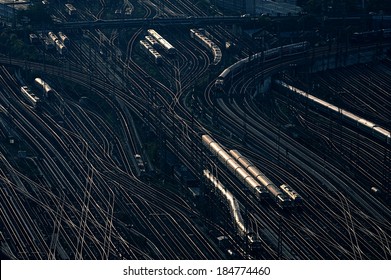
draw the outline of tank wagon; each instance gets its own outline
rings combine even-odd
[[[240,60],[235,63],[224,70],[217,78],[214,85],[216,89],[223,89],[227,84],[232,79],[236,76],[241,73],[249,66],[250,62],[258,61],[262,59],[267,62],[274,60],[281,57],[286,57],[303,53],[309,48],[309,44],[307,41],[296,43],[274,48],[258,53],[246,58]]]
[[[40,78],[38,77],[34,79],[36,86],[40,89],[41,89],[44,94],[44,95],[46,98],[50,98],[50,96],[54,94],[54,92],[52,88],[51,88],[49,84],[48,84],[43,80]]]
[[[140,40],[140,48],[144,51],[142,52],[146,53],[151,60],[158,65],[162,63],[162,58],[160,54],[145,40]]]
[[[40,98],[35,95],[31,90],[31,89],[26,86],[22,86],[21,88],[21,92],[30,105],[34,106],[33,107],[33,108],[37,108],[39,106],[40,102]]]
[[[276,80],[275,82],[276,86],[285,91],[298,94],[301,98],[305,98],[311,101],[312,106],[317,106],[321,110],[336,117],[341,117],[342,120],[351,125],[356,127],[365,132],[372,135],[376,138],[387,143],[387,144],[391,144],[391,132],[385,129],[374,123],[360,117],[348,111],[339,108],[329,103],[309,94],[282,81]]]
[[[254,194],[257,199],[261,200],[269,197],[269,193],[263,184],[260,183],[251,175],[228,153],[216,142],[208,135],[202,135],[202,141],[204,145],[208,148],[210,152],[217,156],[218,160],[228,168],[233,175],[237,178]],[[290,199],[286,197],[283,193],[276,188],[274,197],[275,197],[277,205],[282,208],[286,208],[291,206]],[[270,185],[270,183],[267,184]]]
[[[153,29],[148,29],[147,32],[149,35],[150,36],[154,38],[160,44],[167,54],[171,55],[175,55],[177,52],[176,48],[174,47],[157,32]]]
[[[234,159],[238,161],[240,165],[244,167],[259,183],[266,188],[272,199],[282,208],[286,208],[292,206],[292,199],[288,196],[279,188],[264,174],[249,160],[243,156],[236,150],[229,150],[230,153]]]
[[[213,64],[216,65],[221,61],[222,55],[221,49],[211,40],[200,31],[196,29],[190,29],[190,37],[194,39],[203,46],[212,52],[214,59]]]

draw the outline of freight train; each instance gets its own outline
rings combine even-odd
[[[280,89],[286,92],[290,93],[294,93],[298,94],[301,98],[305,98],[311,101],[312,105],[317,107],[321,110],[330,114],[336,117],[341,117],[342,120],[349,124],[359,128],[363,131],[372,135],[376,138],[391,145],[391,132],[383,128],[378,125],[340,108],[307,93],[299,89],[289,85],[282,81],[276,80],[275,85]]]
[[[153,29],[148,29],[147,32],[149,35],[150,36],[154,38],[160,44],[167,54],[171,55],[175,55],[177,52],[176,48],[174,47],[158,33]]]
[[[292,200],[263,174],[258,169],[258,173],[253,165],[249,165],[247,170],[242,166],[216,142],[208,135],[204,134],[206,135],[202,135],[202,141],[205,146],[217,157],[219,161],[225,165],[231,172],[238,179],[255,195],[255,197],[261,200],[266,198],[271,197],[278,206],[283,209],[293,206]],[[253,176],[248,173],[249,170],[253,171],[258,175],[256,180]]]
[[[235,63],[224,70],[217,78],[214,85],[216,89],[222,90],[234,77],[241,73],[246,69],[250,62],[259,61],[262,59],[266,62],[283,57],[286,57],[303,53],[308,50],[310,45],[307,41],[296,43],[274,48],[258,53],[246,58],[240,60]]]

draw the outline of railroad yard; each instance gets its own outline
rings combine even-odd
[[[386,260],[391,258],[391,87],[390,29],[347,34],[340,43],[331,33],[314,41],[313,37],[284,39],[276,33],[267,35],[258,18],[247,15],[228,16],[218,22],[221,11],[216,6],[188,1],[119,1],[100,0],[89,4],[59,0],[41,4],[52,20],[51,25],[40,25],[12,33],[28,51],[29,57],[17,55],[10,50],[0,52],[0,251],[2,259],[143,260],[281,259],[294,260]],[[255,39],[241,31],[249,28],[262,30],[262,38]],[[182,23],[165,25],[170,18],[180,19]],[[11,31],[3,26],[3,35]]]

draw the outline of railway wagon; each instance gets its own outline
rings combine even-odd
[[[53,89],[50,86],[50,85],[40,78],[38,77],[34,79],[36,86],[41,90],[46,98],[50,98],[54,93]]]
[[[65,6],[66,11],[68,15],[72,17],[75,16],[76,16],[77,12],[77,9],[70,3],[66,3]]]
[[[377,29],[379,30],[375,30],[360,32],[356,32],[352,34],[351,38],[351,42],[354,43],[363,43],[376,41],[384,39],[388,39],[391,38],[391,29]]]
[[[40,103],[40,98],[34,94],[30,88],[26,86],[22,86],[21,89],[21,93],[22,93],[24,97],[33,108],[35,108],[39,107]]]
[[[151,36],[147,36],[149,35],[145,36],[145,40],[155,49],[158,50],[162,49],[162,47],[158,42],[158,41]]]
[[[214,86],[217,89],[221,90],[236,76],[241,73],[245,71],[246,69],[251,63],[256,62],[263,58],[265,62],[271,61],[278,58],[283,57],[287,57],[304,53],[306,51],[307,51],[310,45],[306,40],[302,42],[296,43],[274,48],[270,49],[266,51],[255,54],[249,57],[244,58],[236,62],[224,70],[216,79]]]
[[[356,127],[366,133],[371,135],[376,138],[391,145],[391,132],[385,129],[377,124],[360,117],[350,112],[333,105],[314,96],[308,95],[308,99],[316,106],[322,111],[326,112],[336,118],[340,118],[346,123]]]
[[[43,39],[44,45],[46,50],[50,51],[50,50],[54,49],[54,44],[49,38],[45,38]]]
[[[143,161],[140,155],[139,154],[135,154],[135,158],[136,162],[137,165],[140,170],[140,172],[144,172],[146,171],[144,162]]]
[[[391,144],[391,131],[389,131],[372,122],[354,115],[350,114],[351,115],[355,116],[355,118],[349,117],[347,116],[346,111],[342,110],[343,112],[342,111],[343,118],[348,120],[351,122],[353,119],[353,123],[361,130],[367,133],[368,134],[370,134],[376,138],[381,140],[387,143],[387,144]]]
[[[36,34],[32,33],[28,35],[30,36],[29,37],[30,43],[35,45],[40,43],[40,42],[39,38]]]
[[[227,201],[229,205],[231,213],[232,216],[236,225],[237,230],[238,230],[240,235],[243,235],[247,233],[247,229],[243,220],[242,216],[240,212],[240,208],[235,197],[234,196],[230,191],[226,189],[216,177],[211,174],[209,170],[205,170],[204,169],[203,174],[215,187],[219,192]]]
[[[290,198],[286,195],[264,174],[249,160],[245,157],[241,155],[239,151],[235,150],[230,150],[230,153],[234,159],[238,161],[240,165],[244,167],[264,188],[266,188],[272,199],[282,208],[287,208],[292,206],[292,202]]]
[[[254,177],[252,176],[231,156],[216,142],[208,135],[202,135],[202,141],[204,145],[208,148],[210,152],[217,156],[218,160],[227,167],[228,170],[252,192],[257,199],[261,200],[268,196],[268,193],[263,185],[256,181]],[[289,204],[282,202],[278,202],[278,207],[285,208]]]
[[[67,53],[67,47],[59,40],[58,39],[55,43],[57,52],[61,55],[63,55]]]
[[[281,190],[287,195],[291,198],[293,206],[302,206],[303,202],[303,200],[302,196],[295,191],[292,187],[287,184],[282,184],[280,187]]]
[[[48,38],[55,44],[58,39],[57,35],[54,33],[50,31],[49,33],[48,31]]]
[[[148,28],[147,33],[155,39],[156,39],[159,44],[160,44],[167,54],[171,55],[175,55],[177,52],[176,48],[174,47],[157,32],[153,29],[149,29]]]
[[[222,57],[222,53],[219,47],[210,39],[206,36],[202,34],[199,30],[195,29],[190,29],[190,37],[197,41],[199,43],[210,51],[212,52],[214,59],[213,64],[216,65],[220,62]]]
[[[54,32],[48,32],[48,37],[51,42],[52,42],[55,47],[57,51],[60,55],[63,55],[67,53],[67,48],[63,42],[61,38],[60,40]],[[62,32],[61,35],[63,35]]]
[[[160,65],[162,62],[162,58],[160,54],[145,40],[140,40],[140,47],[144,53],[146,53],[148,56],[155,64]]]
[[[293,55],[301,53],[309,48],[309,42],[305,41],[297,43],[296,43],[283,46],[281,55],[284,56]]]
[[[321,111],[325,112],[337,118],[341,118],[346,123],[356,127],[361,130],[368,134],[372,135],[376,138],[388,144],[391,144],[391,132],[385,129],[374,123],[360,117],[350,112],[340,108],[325,101],[321,99],[311,95],[280,80],[276,80],[275,85],[280,89],[290,94],[295,93],[301,98],[306,99],[310,101],[310,105],[316,107]]]
[[[58,32],[58,36],[60,40],[61,40],[64,45],[68,47],[70,45],[70,41],[68,37],[69,36],[66,36],[63,32],[59,31],[61,32]]]
[[[194,39],[198,42],[203,46],[206,48],[211,49],[215,44],[214,42],[202,34],[202,33],[195,29],[190,29],[190,37]]]
[[[210,181],[219,192],[223,198],[227,200],[228,205],[230,209],[231,215],[234,221],[236,231],[241,238],[245,239],[248,245],[250,250],[256,250],[260,249],[261,245],[261,241],[258,235],[248,229],[245,224],[243,218],[241,214],[240,207],[238,202],[234,195],[223,185],[221,183],[215,176],[213,176],[209,170],[204,170],[203,173],[206,178]]]

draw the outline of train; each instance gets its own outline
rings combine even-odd
[[[31,89],[27,86],[22,86],[21,88],[21,92],[30,105],[32,105],[33,108],[38,108],[40,104],[40,98],[33,93]]]
[[[157,32],[153,29],[148,29],[147,31],[148,35],[154,38],[160,44],[167,54],[171,55],[175,55],[177,52],[176,48],[174,47]]]
[[[377,41],[383,39],[390,39],[391,37],[391,29],[378,29],[380,30],[375,30],[360,32],[356,32],[352,34],[351,38],[351,42],[354,43],[361,43]]]
[[[223,149],[217,142],[212,139],[209,135],[205,134],[206,135],[202,135],[202,141],[204,145],[216,156],[220,162],[224,164],[231,172],[238,179],[252,192],[257,199],[262,200],[271,197],[278,207],[284,209],[289,208],[293,206],[292,200],[263,174],[263,173],[258,170],[258,173],[254,165],[247,165],[247,169],[240,164],[239,164],[237,160]],[[256,178],[247,171],[253,172],[258,175]],[[242,162],[244,162],[244,158],[241,156]],[[247,164],[249,162],[246,158]]]
[[[341,117],[342,120],[349,124],[358,128],[363,131],[372,135],[376,138],[391,145],[391,132],[374,123],[360,117],[348,111],[339,108],[329,103],[309,94],[282,81],[276,79],[275,85],[279,88],[290,93],[294,93],[298,94],[301,98],[305,98],[311,101],[311,104],[318,107],[319,109],[332,115],[336,117]]]
[[[46,98],[50,98],[54,93],[53,89],[50,86],[50,85],[40,78],[38,77],[33,81],[35,81],[35,85],[41,90]]]
[[[235,225],[235,229],[240,237],[244,239],[247,243],[250,250],[258,250],[261,246],[261,241],[258,235],[251,231],[246,226],[242,217],[239,204],[237,200],[233,194],[223,186],[221,182],[214,176],[213,176],[209,170],[204,170],[203,173],[204,177],[206,177],[219,192],[222,197],[227,200],[231,215]]]
[[[203,34],[201,30],[194,29],[190,29],[190,37],[212,52],[214,58],[213,65],[216,65],[221,61],[222,57],[222,53],[220,48],[211,40],[206,36]]]
[[[143,52],[147,54],[148,56],[155,64],[160,65],[162,62],[162,56],[145,40],[140,40],[140,47],[143,51]]]
[[[305,52],[309,49],[310,45],[306,40],[302,42],[296,43],[274,48],[261,52],[255,54],[249,57],[243,58],[227,68],[223,70],[216,80],[214,84],[215,89],[223,90],[226,85],[236,76],[241,73],[249,66],[250,62],[258,61],[262,58],[264,62],[266,62],[283,57],[301,54]]]

